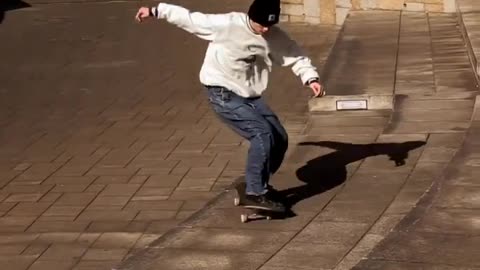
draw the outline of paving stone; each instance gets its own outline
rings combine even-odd
[[[104,175],[113,176],[121,176],[130,177],[134,175],[138,170],[139,169],[134,168],[126,168],[106,167],[94,167],[88,171],[87,175],[90,176],[100,176]]]
[[[193,191],[174,191],[171,195],[169,199],[170,200],[180,201],[181,200],[207,200],[211,199],[217,195],[217,192],[213,192],[201,191],[197,192]]]
[[[268,254],[258,253],[242,253],[243,256],[239,256],[238,253],[232,253],[221,251],[196,251],[173,249],[165,249],[160,256],[155,259],[152,264],[152,268],[157,269],[163,269],[167,270],[174,269],[234,269],[242,270],[249,269],[255,269],[262,265],[264,261],[268,258]],[[243,259],[245,258],[250,258],[247,260]]]
[[[19,255],[27,248],[27,244],[11,244],[9,245],[0,245],[0,256],[7,255]]]
[[[275,232],[248,230],[240,230],[199,228],[197,229],[189,229],[182,231],[182,234],[169,239],[161,244],[173,248],[179,248],[203,250],[234,251],[268,253],[273,253],[275,252],[289,241],[294,235],[292,232]]]
[[[369,224],[361,223],[350,223],[336,222],[316,221],[309,224],[295,237],[292,243],[301,242],[317,243],[328,244],[337,244],[348,245],[356,242],[365,234],[369,227]],[[333,238],[329,237],[332,235],[337,235],[338,237]]]
[[[360,200],[334,200],[328,204],[322,212],[317,216],[315,220],[321,221],[340,222],[354,222],[369,223],[373,222],[382,214],[385,209],[386,205],[380,205],[376,203],[367,202]]]
[[[145,233],[150,234],[161,234],[165,233],[178,225],[180,221],[175,219],[170,219],[168,220],[156,220],[151,222],[145,231]]]
[[[441,197],[438,200],[436,205],[440,207],[444,207],[473,208],[477,208],[480,204],[480,197],[478,194],[480,187],[458,186],[447,186],[439,192]]]
[[[420,158],[420,162],[424,161],[425,162],[448,162],[452,159],[455,154],[457,150],[456,148],[438,147],[426,147],[423,152],[421,157]]]
[[[98,221],[124,221],[133,220],[138,213],[138,211],[134,210],[85,210],[79,215],[77,219],[79,222]]]
[[[75,263],[75,261],[56,261],[40,260],[36,260],[28,269],[35,270],[58,269],[59,270],[68,270],[72,268],[72,267]]]
[[[383,240],[383,236],[372,234],[366,234],[361,240],[342,260],[334,269],[340,270],[341,269],[351,269],[363,258],[368,255],[373,248],[382,240]]]
[[[275,266],[286,267],[292,269],[332,269],[345,255],[349,249],[348,245],[338,244],[325,244],[302,242],[288,243],[287,245],[271,259],[267,262],[266,266]]]
[[[34,164],[28,169],[23,173],[16,178],[16,180],[22,181],[27,180],[38,180],[42,181],[45,179],[53,173],[64,164],[44,163],[37,163],[35,164]]]
[[[9,211],[7,215],[10,216],[37,216],[42,214],[51,204],[52,203],[42,203],[38,202],[40,203],[18,203],[14,208]]]
[[[80,233],[70,232],[61,233],[55,232],[50,232],[48,233],[42,233],[36,240],[36,242],[47,243],[68,243],[75,242],[75,240],[79,237]]]
[[[85,254],[82,259],[84,260],[99,261],[121,261],[125,256],[128,253],[129,249],[119,248],[90,248]]]
[[[181,207],[182,210],[198,210],[202,208],[206,205],[208,201],[204,200],[187,200],[189,201],[185,201],[185,202]]]
[[[58,217],[56,216],[63,217],[70,217],[74,218],[78,216],[84,209],[86,207],[82,206],[78,206],[62,205],[53,205],[47,210],[42,214],[42,216],[47,217]]]
[[[130,196],[134,194],[140,187],[140,185],[138,184],[110,184],[106,186],[106,187],[100,194],[100,196]]]
[[[406,110],[420,108],[428,108],[431,110],[447,110],[452,109],[457,110],[455,109],[472,108],[473,106],[473,100],[409,100],[402,102],[402,110]]]
[[[196,210],[182,210],[178,212],[175,217],[178,220],[184,220],[188,218],[197,212]]]
[[[124,209],[146,210],[176,210],[180,208],[184,203],[183,201],[167,200],[145,200],[147,201],[139,200],[132,200],[126,205]]]
[[[273,266],[263,266],[258,270],[286,270],[291,268],[289,267]],[[315,268],[311,268],[309,269],[326,270],[326,268],[321,269],[323,268],[313,267]],[[302,268],[302,269],[306,269],[308,270],[308,268],[304,268],[306,267]]]
[[[61,188],[63,183],[63,185],[86,185],[88,185],[87,186],[92,183],[95,179],[95,177],[85,176],[77,176],[79,177],[71,176],[52,176],[47,179],[44,183],[57,184],[54,190],[57,188]]]
[[[71,193],[79,193],[85,191],[89,185],[90,184],[59,184],[61,185],[56,185],[52,192]]]
[[[28,228],[28,232],[42,233],[43,232],[80,232],[84,231],[87,227],[89,223],[88,221],[69,221],[47,220],[37,220]]]
[[[72,269],[75,270],[111,270],[113,265],[114,266],[118,263],[117,260],[112,261],[108,261],[88,260],[82,260]]]
[[[141,210],[135,218],[135,220],[140,221],[161,220],[174,218],[177,214],[177,211],[165,210]]]
[[[437,121],[450,121],[457,122],[466,121],[470,120],[471,116],[471,110],[469,109],[442,110],[442,114],[437,111],[422,109],[422,107],[418,107],[420,108],[411,109],[403,111],[396,112],[395,114],[399,119],[403,119],[414,122]],[[426,99],[431,98],[431,94],[423,97]],[[422,97],[416,96],[414,97],[420,99]]]
[[[3,245],[16,244],[20,244],[29,243],[36,239],[39,235],[40,234],[30,233],[20,233],[22,234],[14,233],[9,234],[7,233],[3,233],[1,238],[0,239],[0,244]]]
[[[172,192],[173,192],[174,188],[150,187],[145,186],[141,188],[140,188],[131,199],[133,201],[146,201],[159,200],[163,200],[168,199],[168,198]]]
[[[2,216],[6,213],[11,209],[17,205],[17,203],[15,202],[12,202],[8,203],[0,203],[0,215],[2,215]]]
[[[159,187],[172,188],[176,187],[183,177],[183,175],[179,176],[179,175],[157,174],[149,177],[143,186],[144,188],[151,187]]]
[[[442,121],[438,121],[420,122],[403,122],[396,125],[389,133],[394,133],[399,134],[416,132],[414,133],[461,133],[466,131],[469,126],[469,121],[458,121],[452,122]]]
[[[449,175],[448,183],[449,185],[462,186],[479,186],[480,182],[479,184],[477,180],[480,172],[480,169],[475,167],[470,167],[470,169],[468,170],[457,170]],[[466,162],[462,161],[460,162],[463,164]]]
[[[446,163],[428,162],[418,162],[415,167],[411,173],[409,178],[412,179],[435,179],[440,176],[443,172],[443,170],[446,166]]]
[[[55,203],[54,206],[84,206],[88,205],[91,201],[93,201],[97,194],[95,193],[88,193],[82,192],[84,193],[67,193],[63,194]]]
[[[95,178],[97,179],[94,182],[94,184],[102,185],[117,184],[124,184],[128,183],[131,178],[130,176],[118,175],[113,176],[107,175],[101,175]]]
[[[378,259],[401,261],[413,261],[434,264],[453,264],[461,266],[468,266],[475,267],[476,254],[478,254],[478,246],[479,237],[462,235],[448,235],[442,234],[441,238],[438,234],[416,232],[402,235],[403,240],[394,246],[384,246],[380,252],[375,253],[370,257]],[[409,252],[414,249],[416,252]]]
[[[438,233],[461,234],[477,235],[480,227],[480,220],[478,217],[478,209],[454,209],[433,208],[429,211],[428,211],[418,223],[415,230],[427,232]]]
[[[430,134],[428,140],[428,144],[429,146],[438,147],[440,146],[452,148],[456,148],[460,147],[462,142],[463,142],[464,136],[463,134]]]
[[[81,258],[87,249],[87,246],[68,244],[53,244],[41,255],[40,260],[45,260],[66,261],[75,260]]]
[[[9,216],[5,217],[0,217],[0,231],[4,233],[7,232],[22,232],[26,230],[35,220],[36,217],[32,216]]]
[[[31,194],[13,194],[9,196],[8,197],[8,198],[3,201],[6,202],[35,202],[39,200],[44,194],[33,193]]]
[[[129,220],[123,221],[113,220],[115,221],[92,221],[88,226],[86,231],[95,233],[104,232],[140,232],[145,231],[148,226],[150,225],[150,221],[133,221]]]
[[[402,269],[409,270],[431,269],[442,270],[477,270],[480,268],[476,267],[450,266],[438,264],[420,263],[417,262],[413,263],[407,262],[385,261],[377,260],[379,261],[375,261],[367,261],[358,265],[351,269],[358,270],[378,270],[382,269],[389,270],[404,270]]]
[[[134,245],[141,235],[141,233],[103,233],[95,242],[91,247],[98,248],[130,248]]]
[[[28,268],[36,258],[36,256],[26,255],[18,255],[14,256],[9,255],[5,256],[0,256],[0,262],[5,269],[18,270],[27,270]]]
[[[38,243],[32,243],[23,251],[22,255],[29,255],[37,257],[41,256],[45,251],[46,250],[49,248],[50,244]]]

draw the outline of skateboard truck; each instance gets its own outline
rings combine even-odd
[[[271,220],[272,218],[273,211],[271,211],[260,209],[245,207],[245,208],[250,210],[253,212],[249,213],[244,213],[240,215],[241,221],[243,223],[245,223],[249,221],[254,220],[262,219]],[[234,200],[234,205],[236,206],[240,206],[240,200],[237,196]]]
[[[245,183],[239,183],[235,188],[236,193],[236,197],[234,199],[234,205],[237,206],[242,206],[249,211],[246,213],[242,213],[240,216],[242,224],[243,223],[254,220],[258,220],[262,219],[271,220],[274,216],[274,215],[280,213],[278,212],[273,210],[263,209],[252,206],[244,205],[242,199],[245,195]]]

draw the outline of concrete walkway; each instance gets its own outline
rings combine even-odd
[[[413,211],[409,213],[399,226],[394,229],[382,243],[353,269],[360,270],[387,269],[480,269],[480,260],[478,256],[480,249],[480,235],[479,185],[478,154],[480,150],[478,146],[480,101],[477,96],[468,132],[457,139],[454,144],[463,143],[451,161]],[[479,12],[480,8],[478,1],[458,1],[460,27],[465,35],[467,43],[467,47],[473,67],[477,69],[479,46],[477,34],[480,24]],[[447,74],[443,74],[450,83],[445,89],[450,91],[455,83],[455,88],[460,84],[472,87],[472,82],[460,80],[470,73],[470,67],[462,65],[458,62],[453,62],[447,57],[448,63],[441,66],[444,71],[456,76],[452,77]],[[450,46],[439,46],[438,51],[446,56],[452,54],[461,55],[465,58],[463,49],[454,50],[453,45],[464,43],[454,35],[457,30],[452,28],[448,37]],[[443,147],[450,146],[454,141],[442,141]],[[446,25],[444,18],[438,18],[436,22]],[[444,157],[452,158],[453,152]]]

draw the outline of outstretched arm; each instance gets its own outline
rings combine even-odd
[[[159,3],[156,7],[143,7],[139,9],[136,15],[136,20],[140,22],[149,17],[155,17],[159,19],[164,19],[168,22],[189,32],[205,40],[214,40],[216,35],[221,28],[228,23],[228,18],[226,14],[205,14],[198,12],[193,12],[183,7],[175,5],[163,3]]]
[[[319,75],[316,70],[316,69],[312,64],[310,58],[306,56],[302,49],[298,45],[295,41],[290,38],[286,33],[279,28],[272,28],[268,38],[271,50],[273,61],[282,66],[290,66],[294,74],[300,78],[303,84],[309,86],[314,93],[314,97],[320,97],[325,95],[322,85],[319,82]]]

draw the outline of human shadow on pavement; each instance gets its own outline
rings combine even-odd
[[[334,152],[320,156],[309,161],[303,166],[297,169],[296,176],[303,184],[299,186],[278,191],[284,202],[287,209],[290,209],[287,213],[286,217],[296,216],[291,210],[291,208],[296,204],[301,201],[325,192],[338,186],[345,182],[347,178],[347,165],[354,162],[373,156],[386,155],[394,162],[396,166],[404,166],[409,152],[424,145],[425,141],[411,141],[400,143],[385,143],[357,144],[327,141],[321,141],[319,142],[303,142],[298,145],[305,146],[315,146],[326,147],[337,150]]]
[[[6,12],[10,10],[20,9],[22,8],[31,7],[31,5],[27,3],[20,0],[0,0],[0,24],[3,22],[5,15]]]

